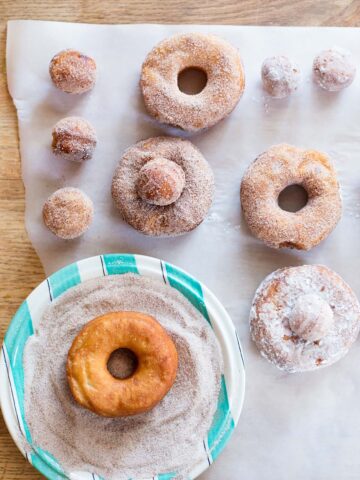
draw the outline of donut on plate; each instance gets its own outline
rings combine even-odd
[[[250,315],[250,325],[251,335],[262,356],[282,370],[293,372],[313,370],[333,364],[345,355],[358,336],[360,325],[360,306],[355,294],[340,276],[325,266],[317,265],[305,265],[296,267],[288,267],[277,270],[266,277],[257,289],[252,304]]]
[[[143,63],[140,84],[146,108],[149,114],[160,122],[189,131],[195,131],[212,126],[227,116],[235,107],[243,92],[245,84],[245,77],[241,59],[236,49],[226,41],[216,36],[197,33],[186,33],[168,38],[159,43],[148,55]],[[180,73],[190,68],[200,70],[205,73],[207,80],[206,85],[202,91],[195,95],[189,95],[179,90],[178,79]]]
[[[184,234],[196,228],[204,219],[211,205],[214,193],[214,177],[210,166],[197,148],[189,141],[172,137],[154,137],[137,143],[126,150],[114,174],[112,185],[112,197],[124,220],[136,229],[145,234],[155,236],[175,236]]]
[[[306,150],[285,144],[280,144],[272,147],[267,151],[263,153],[249,166],[242,179],[240,195],[244,217],[253,235],[265,242],[268,246],[276,248],[288,247],[303,250],[308,250],[317,245],[331,233],[341,217],[342,207],[339,186],[334,168],[326,154],[313,150]],[[281,209],[278,203],[278,198],[281,192],[290,185],[300,185],[306,190],[308,198],[306,205],[297,212],[289,212]]]
[[[110,313],[96,318],[87,324],[76,337],[69,351],[67,361],[67,375],[70,388],[75,400],[81,405],[99,415],[108,417],[127,416],[145,412],[153,408],[166,394],[174,383],[176,376],[178,360],[176,348],[172,340],[161,325],[152,317],[142,313],[125,311]],[[133,352],[137,357],[138,365],[134,373],[129,377],[122,379],[113,377],[107,368],[107,364],[111,354],[116,350],[121,348],[125,348]]]

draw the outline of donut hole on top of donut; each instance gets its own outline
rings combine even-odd
[[[113,351],[110,356],[107,363],[107,368],[110,374],[114,377],[118,379],[126,379],[131,377],[135,373],[137,369],[139,364],[138,359],[135,353],[131,350],[127,348],[120,348]]]
[[[306,190],[302,185],[296,184],[291,184],[284,188],[280,193],[278,197],[278,204],[281,209],[288,212],[295,213],[299,211],[307,205],[309,199],[308,194]]]
[[[180,71],[178,75],[177,82],[179,90],[183,93],[190,95],[196,95],[202,92],[207,85],[208,77],[206,72],[202,69],[194,66],[195,67],[187,67]]]

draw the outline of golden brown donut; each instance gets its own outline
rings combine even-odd
[[[178,359],[176,348],[172,340],[161,325],[152,317],[142,313],[125,311],[110,313],[98,317],[87,324],[76,337],[69,351],[67,361],[67,377],[71,391],[76,401],[84,407],[102,416],[113,417],[135,415],[152,409],[166,394],[174,383],[177,371]],[[120,348],[126,348],[135,353],[138,361],[137,369],[130,377],[123,379],[113,377],[108,370],[107,363],[112,352]]]
[[[242,179],[240,196],[244,217],[252,233],[271,247],[278,248],[286,247],[302,250],[308,250],[315,246],[328,236],[335,227],[341,216],[342,208],[339,187],[335,170],[326,154],[313,150],[305,150],[286,144],[281,144],[272,147],[267,151],[263,153],[249,166]],[[307,204],[297,212],[290,212],[282,210],[278,204],[279,193],[287,187],[295,184],[300,185],[306,190],[308,197]]]
[[[148,55],[143,63],[140,84],[144,99],[146,108],[149,114],[161,122],[189,131],[195,131],[212,126],[227,116],[235,107],[243,92],[245,84],[245,77],[241,59],[235,47],[219,37],[197,33],[186,33],[168,38],[159,43]],[[203,90],[195,95],[189,95],[181,91],[178,86],[178,77],[181,72],[190,68],[202,70],[207,75],[207,83]]]

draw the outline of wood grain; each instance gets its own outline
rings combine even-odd
[[[316,0],[264,0],[220,0],[186,1],[130,0],[126,1],[114,0],[31,0],[0,0],[0,54],[1,58],[0,97],[0,234],[0,343],[8,324],[20,303],[44,277],[43,269],[27,237],[24,225],[24,190],[21,179],[16,114],[6,87],[5,68],[5,55],[6,21],[10,19],[36,19],[96,23],[186,23],[263,25],[360,26],[360,0]],[[42,478],[21,456],[7,431],[3,420],[0,415],[0,480],[34,480]]]

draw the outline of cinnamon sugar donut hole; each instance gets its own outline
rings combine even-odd
[[[189,131],[194,131],[213,126],[228,115],[235,107],[243,92],[245,84],[245,77],[241,59],[236,49],[230,44],[219,37],[197,33],[186,33],[168,38],[159,43],[148,55],[143,63],[140,84],[146,108],[149,114],[160,122]],[[195,95],[189,95],[179,90],[178,83],[178,77],[181,72],[190,68],[202,70],[207,75],[207,83],[203,90]]]
[[[354,80],[356,72],[356,65],[350,52],[338,47],[334,47],[323,51],[315,58],[313,64],[313,74],[315,82],[322,88],[328,91],[333,92],[339,91],[349,86]]]
[[[211,168],[198,149],[189,141],[172,137],[155,137],[139,142],[126,150],[114,174],[112,185],[112,195],[115,205],[121,213],[125,221],[144,234],[154,236],[175,236],[184,234],[196,228],[204,219],[211,205],[214,193],[214,178]]]
[[[64,118],[57,122],[52,131],[52,149],[54,154],[62,157],[68,160],[76,162],[81,162],[92,158],[97,142],[96,132],[93,126],[86,120],[80,117],[73,116]]]
[[[275,98],[281,99],[282,98],[286,98],[297,90],[300,83],[301,77],[300,68],[287,57],[282,55],[270,57],[265,59],[262,65],[261,72],[262,80],[264,88],[269,95]]]
[[[325,154],[314,150],[306,150],[285,144],[280,144],[272,147],[267,151],[263,153],[249,166],[242,179],[240,192],[242,209],[246,221],[252,234],[263,241],[270,247],[279,248],[287,247],[302,250],[309,250],[326,238],[335,227],[341,217],[342,207],[338,181],[334,168]],[[308,197],[307,204],[297,212],[289,212],[281,209],[278,203],[278,198],[281,192],[287,187],[294,184],[302,186],[306,190]]]
[[[83,54],[75,50],[68,49],[60,52],[53,57],[50,63],[49,70],[50,76],[55,86],[59,89],[67,93],[74,94],[81,94],[90,90],[94,87],[96,80],[96,64],[94,59]]]
[[[60,238],[65,239],[74,239],[82,235],[89,227],[92,221],[94,210],[92,201],[84,192],[79,189],[70,187],[65,187],[54,192],[46,201],[43,208],[43,219],[45,224],[51,232]]]
[[[262,356],[279,368],[288,372],[300,372],[313,370],[333,364],[345,355],[358,336],[360,325],[360,306],[355,294],[340,276],[325,266],[317,265],[305,265],[297,267],[287,267],[276,271],[267,276],[257,289],[250,312],[250,325],[251,335]]]

